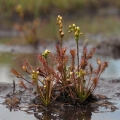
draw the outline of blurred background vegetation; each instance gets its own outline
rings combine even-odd
[[[25,14],[25,16],[32,17],[32,18],[40,16],[49,16],[55,14],[69,14],[73,13],[73,15],[75,14],[82,13],[80,14],[90,12],[88,13],[93,12],[95,13],[97,10],[97,9],[109,7],[113,7],[120,8],[120,1],[118,0],[85,0],[52,0],[28,0],[30,1],[24,0],[0,0],[0,11],[1,17],[10,17],[15,15],[16,11],[15,12],[15,7],[19,4],[21,5]]]
[[[65,0],[28,0],[30,1],[24,0],[0,0],[0,30],[8,30],[15,29],[19,32],[25,34],[21,37],[17,36],[7,38],[7,36],[1,39],[0,43],[4,43],[12,41],[10,44],[19,44],[34,43],[36,44],[39,39],[43,40],[43,41],[48,39],[51,40],[57,40],[59,36],[58,35],[58,31],[56,24],[56,18],[59,14],[63,16],[64,30],[65,34],[68,31],[68,26],[74,22],[78,25],[79,25],[82,31],[85,35],[84,34],[84,39],[89,38],[90,34],[102,34],[102,36],[107,36],[119,35],[119,30],[120,24],[119,20],[120,12],[120,1],[118,0]],[[69,39],[67,34],[65,35],[65,39]]]

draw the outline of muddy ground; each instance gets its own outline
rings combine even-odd
[[[120,80],[118,79],[105,79],[101,78],[99,81],[99,82],[93,94],[95,95],[99,95],[97,96],[102,95],[103,97],[103,99],[105,99],[109,101],[115,101],[115,102],[120,100]],[[13,84],[9,83],[0,83],[0,96],[2,97],[6,97],[8,95],[12,94],[13,90]],[[19,96],[25,99],[26,99],[27,102],[31,102],[29,101],[32,100],[33,96],[31,96],[28,91],[25,91],[25,89],[21,87],[17,84],[16,85],[15,91],[19,93]],[[30,95],[30,99],[27,97]],[[101,100],[101,97],[100,98]]]

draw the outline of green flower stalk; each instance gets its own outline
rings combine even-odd
[[[70,30],[69,29],[69,33],[74,32],[74,36],[76,41],[77,47],[77,54],[78,68],[78,73],[79,71],[79,50],[78,41],[81,34],[82,36],[82,31],[81,33],[80,28],[73,23],[73,24],[69,26]]]
[[[46,65],[46,69],[47,75],[49,73],[48,70],[49,72],[48,67],[48,62],[47,58],[50,52],[47,48],[43,54],[42,52],[42,57],[45,58],[47,66]]]

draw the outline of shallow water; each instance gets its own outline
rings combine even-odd
[[[19,53],[16,57],[16,54],[13,54],[7,56],[7,58],[5,54],[7,53],[1,53],[0,57],[0,61],[3,61],[1,62],[0,63],[0,78],[1,76],[0,82],[6,82],[11,83],[13,80],[14,78],[17,82],[18,78],[17,80],[16,77],[11,74],[10,70],[13,68],[17,70],[20,70],[21,65],[20,65],[23,59],[26,58],[27,58],[28,55],[24,54],[20,54],[19,56]],[[102,57],[101,58],[102,61],[107,61],[109,62],[109,66],[108,67],[103,73],[101,76],[101,78],[110,79],[114,78],[115,79],[119,79],[120,77],[120,59],[118,59],[116,60],[111,57],[107,57],[103,56],[104,57],[96,55],[93,58],[92,63],[95,68],[97,64],[96,63],[96,58]],[[33,54],[30,55],[29,53],[29,57],[28,59],[32,59],[32,57],[30,58],[30,56],[34,56]],[[37,61],[34,57],[33,60],[31,60],[33,64],[35,61],[36,60]],[[18,57],[21,56],[20,58]]]
[[[35,114],[29,114],[25,112],[21,111],[14,111],[10,112],[4,105],[0,105],[0,116],[1,120],[16,120],[14,119],[19,118],[19,120],[40,120],[41,115],[43,119],[44,120],[71,120],[69,119],[74,120],[72,119],[76,120],[80,119],[78,120],[119,120],[120,118],[120,110],[114,111],[116,112],[111,112],[111,111],[104,108],[100,108],[97,110],[94,109],[92,110],[88,108],[87,109],[77,110],[66,112],[60,115],[60,114],[49,112],[51,111]]]
[[[112,112],[107,112],[103,114],[104,113],[92,113],[92,117],[91,120],[119,120],[120,118],[120,111],[116,111],[114,112],[110,113]]]
[[[14,111],[10,112],[7,108],[4,107],[6,106],[0,105],[0,119],[3,120],[15,120],[17,118],[19,120],[35,120],[37,119],[33,116],[35,115],[29,115],[31,114],[27,115],[25,112],[19,111]]]

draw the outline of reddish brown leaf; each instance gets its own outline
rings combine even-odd
[[[12,69],[11,70],[11,71],[15,76],[20,77],[21,77],[20,72],[19,74],[16,70]]]
[[[23,80],[21,80],[20,83],[20,85],[31,93],[33,93],[33,92],[29,90],[27,86],[24,84]]]
[[[93,78],[93,82],[95,86],[95,88],[98,82],[98,78]]]
[[[20,84],[20,85],[26,89],[29,89],[27,87],[21,79]]]

